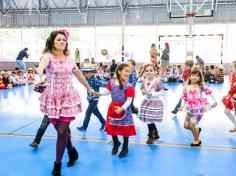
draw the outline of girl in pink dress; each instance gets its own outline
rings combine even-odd
[[[69,162],[67,164],[68,167],[73,166],[75,161],[78,159],[78,153],[74,147],[72,146],[71,137],[69,133],[69,126],[71,121],[75,119],[76,114],[80,113],[82,109],[81,106],[81,101],[80,97],[78,93],[75,89],[72,82],[72,75],[75,75],[78,80],[87,88],[90,93],[94,93],[92,89],[89,86],[86,80],[74,61],[68,57],[68,45],[66,35],[63,31],[53,31],[50,35],[46,42],[43,56],[40,62],[38,71],[39,75],[43,75],[44,68],[46,70],[46,74],[47,86],[43,92],[40,97],[40,110],[49,118],[51,122],[54,126],[57,132],[56,159],[52,173],[52,175],[57,176],[61,176],[61,161],[64,153],[65,147],[68,149],[69,158]]]
[[[212,91],[204,85],[204,82],[202,74],[200,70],[196,69],[195,69],[190,73],[188,83],[183,89],[182,100],[183,98],[182,104],[180,109],[182,110],[184,106],[185,113],[186,111],[186,116],[185,120],[184,125],[185,128],[191,131],[194,137],[194,142],[190,145],[194,147],[202,145],[201,144],[201,140],[199,139],[199,135],[201,131],[201,128],[196,128],[197,123],[198,124],[202,117],[205,112],[217,106],[217,104],[213,96],[212,95]],[[204,93],[207,95],[211,95],[211,97],[214,102],[211,106],[207,99],[203,97],[202,93]]]

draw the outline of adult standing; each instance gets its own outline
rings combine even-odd
[[[38,70],[40,75],[43,75],[43,70],[46,69],[47,82],[47,86],[43,92],[40,97],[40,111],[47,115],[51,122],[54,126],[57,132],[56,155],[56,159],[52,173],[53,176],[61,176],[61,162],[64,152],[65,148],[67,148],[69,156],[69,161],[67,164],[68,167],[73,166],[75,161],[78,159],[78,153],[74,147],[72,146],[71,137],[68,131],[69,129],[70,122],[75,119],[76,114],[82,111],[81,104],[81,100],[79,94],[74,87],[72,81],[72,75],[74,74],[79,81],[86,87],[89,93],[93,93],[94,92],[89,86],[86,80],[74,61],[68,57],[68,44],[66,34],[62,31],[53,31],[47,39],[43,53],[44,53],[39,65],[39,69]]]
[[[16,63],[18,66],[20,70],[25,71],[26,70],[26,66],[24,62],[23,61],[24,58],[26,57],[28,60],[28,56],[29,56],[27,52],[28,52],[28,48],[25,48],[19,52],[17,58],[16,59]]]
[[[75,55],[75,59],[77,67],[80,69],[80,52],[78,48],[76,48]]]
[[[197,64],[201,70],[203,72],[204,72],[205,66],[204,60],[203,59],[199,57],[199,55],[196,56]]]
[[[161,61],[161,68],[164,68],[168,66],[169,64],[170,56],[170,52],[169,43],[167,42],[165,42],[165,48],[162,52],[162,55],[160,59]]]
[[[110,76],[112,79],[116,71],[117,66],[118,66],[116,62],[115,63],[115,59],[112,59],[112,63],[109,70],[110,70]]]
[[[94,70],[97,71],[97,65],[95,59],[96,58],[91,58],[91,65]]]
[[[158,62],[157,57],[158,56],[160,55],[157,50],[156,47],[155,43],[154,42],[151,46],[150,53],[151,58],[151,62],[155,69],[156,70],[158,66]]]

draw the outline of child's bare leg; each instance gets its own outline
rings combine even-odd
[[[194,143],[192,144],[198,144],[200,142],[199,135],[199,128],[197,128],[194,126],[196,125],[190,122],[189,125],[189,127],[194,137]]]

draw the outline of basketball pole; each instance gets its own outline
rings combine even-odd
[[[186,17],[188,20],[188,25],[187,23],[188,28],[187,41],[187,52],[186,56],[187,58],[185,59],[190,59],[187,57],[191,57],[192,60],[193,58],[194,44],[194,40],[193,36],[194,30],[193,25],[195,24],[193,24],[196,13],[197,12],[193,12],[192,9],[192,8],[190,5],[190,10],[192,10],[186,13]]]
[[[122,12],[122,62],[124,62],[124,49],[125,35],[125,30],[126,16],[126,12]]]

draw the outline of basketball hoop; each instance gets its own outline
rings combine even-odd
[[[187,18],[194,18],[196,16],[196,12],[187,12],[186,15]]]

